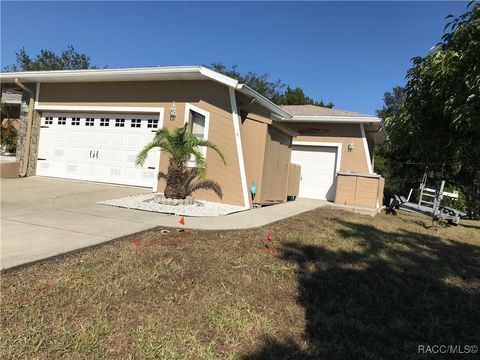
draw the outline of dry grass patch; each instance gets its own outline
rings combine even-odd
[[[162,235],[159,229],[142,232],[84,252],[2,274],[1,357],[5,359],[35,358],[122,359],[274,359],[416,358],[416,344],[470,344],[480,332],[480,222],[464,222],[462,226],[432,228],[428,218],[401,213],[396,217],[381,215],[373,218],[323,208],[259,229],[220,232],[192,231]],[[262,242],[269,230],[273,233],[274,249],[267,252]]]

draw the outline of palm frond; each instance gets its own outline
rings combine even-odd
[[[221,200],[223,198],[223,194],[222,190],[220,186],[216,181],[212,180],[200,180],[198,181],[190,184],[187,190],[187,194],[190,195],[194,192],[200,190],[208,190],[212,191],[218,196],[219,196]]]
[[[154,148],[159,148],[165,151],[175,157],[175,153],[176,149],[172,147],[170,143],[165,139],[159,139],[161,140],[154,139],[154,140],[146,145],[137,156],[135,163],[137,165],[143,166],[144,163],[148,155],[148,152]]]
[[[225,165],[226,165],[226,161],[223,153],[219,148],[218,146],[207,140],[198,140],[197,145],[198,146],[203,146],[211,149],[215,151],[219,156]]]
[[[169,154],[171,159],[175,160],[177,164],[181,164],[184,168],[189,161],[195,160],[196,166],[195,172],[188,174],[192,177],[189,181],[189,185],[197,176],[202,181],[206,176],[207,164],[202,147],[213,149],[218,154],[225,165],[226,165],[225,157],[220,149],[214,144],[207,140],[201,140],[189,131],[188,123],[185,123],[182,127],[172,130],[165,128],[157,130],[153,141],[146,145],[138,155],[135,161],[138,166],[144,164],[150,150],[154,148],[159,148]]]
[[[195,161],[195,165],[199,179],[204,179],[206,175],[206,171],[207,167],[206,160],[202,152],[197,148],[193,148],[195,149],[192,149],[191,153]]]
[[[155,138],[154,138],[155,140],[168,139],[172,136],[172,132],[167,128],[161,128],[156,131]]]
[[[153,148],[158,147],[158,142],[154,140],[146,145],[137,156],[135,162],[136,165],[139,166],[137,165],[143,166],[144,163],[148,155],[148,152],[153,149]]]

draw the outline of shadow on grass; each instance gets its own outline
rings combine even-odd
[[[478,229],[480,229],[480,226],[470,224],[460,223],[459,226],[467,228]]]
[[[417,353],[419,344],[479,345],[480,323],[480,247],[449,240],[443,241],[434,236],[404,231],[394,233],[382,231],[371,226],[341,221],[342,229],[337,232],[343,238],[354,243],[352,251],[333,251],[317,246],[289,243],[284,246],[280,256],[296,264],[298,271],[299,303],[305,308],[306,324],[304,335],[305,346],[301,348],[292,340],[281,342],[273,338],[266,338],[263,348],[258,352],[245,355],[243,359],[391,359],[418,358],[422,356]],[[424,357],[437,359],[443,355],[424,355]],[[458,357],[463,355],[445,355],[446,358]]]

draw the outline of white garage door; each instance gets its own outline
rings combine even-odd
[[[151,151],[143,167],[135,166],[135,158],[141,149],[152,140],[159,125],[158,115],[103,114],[42,113],[37,168],[37,175],[139,186],[155,188],[159,163],[159,150],[155,149]]]
[[[291,162],[297,164],[301,165],[301,175],[299,195],[301,197],[334,201],[335,193],[335,174],[337,154],[337,147],[309,146],[296,146],[292,146]]]

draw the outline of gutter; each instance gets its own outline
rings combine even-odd
[[[88,77],[105,77],[107,82],[109,77],[115,77],[122,76],[126,80],[130,77],[134,77],[138,75],[145,75],[154,76],[152,75],[185,74],[191,73],[201,74],[201,67],[197,66],[171,66],[169,67],[154,67],[132,68],[95,69],[65,70],[53,70],[13,72],[0,72],[0,78],[4,83],[11,82],[16,78],[20,78],[25,81],[34,82],[42,81],[43,82],[61,82],[66,78],[70,81],[88,81]]]
[[[236,87],[237,90],[242,93],[255,99],[256,102],[262,105],[268,109],[273,113],[276,114],[279,120],[289,120],[293,117],[289,113],[285,111],[278,106],[260,94],[244,84],[238,84]]]
[[[289,119],[285,119],[284,122],[318,122],[323,123],[321,122],[328,123],[350,123],[354,124],[359,123],[359,124],[368,123],[381,123],[382,119],[374,117],[363,117],[341,116],[293,116]]]
[[[24,84],[22,84],[18,78],[15,78],[15,84],[20,88],[29,94],[29,101],[27,123],[27,127],[25,137],[25,144],[24,149],[22,166],[19,173],[19,177],[24,177],[27,175],[30,152],[31,137],[33,117],[34,101],[34,92],[26,87]]]
[[[161,80],[197,80],[210,79],[233,88],[237,87],[238,81],[227,76],[202,66],[172,66],[168,67],[154,67],[132,68],[98,69],[64,70],[40,71],[12,72],[0,72],[0,80],[5,83],[14,82],[15,78],[30,82],[84,82],[107,81],[138,81]]]

